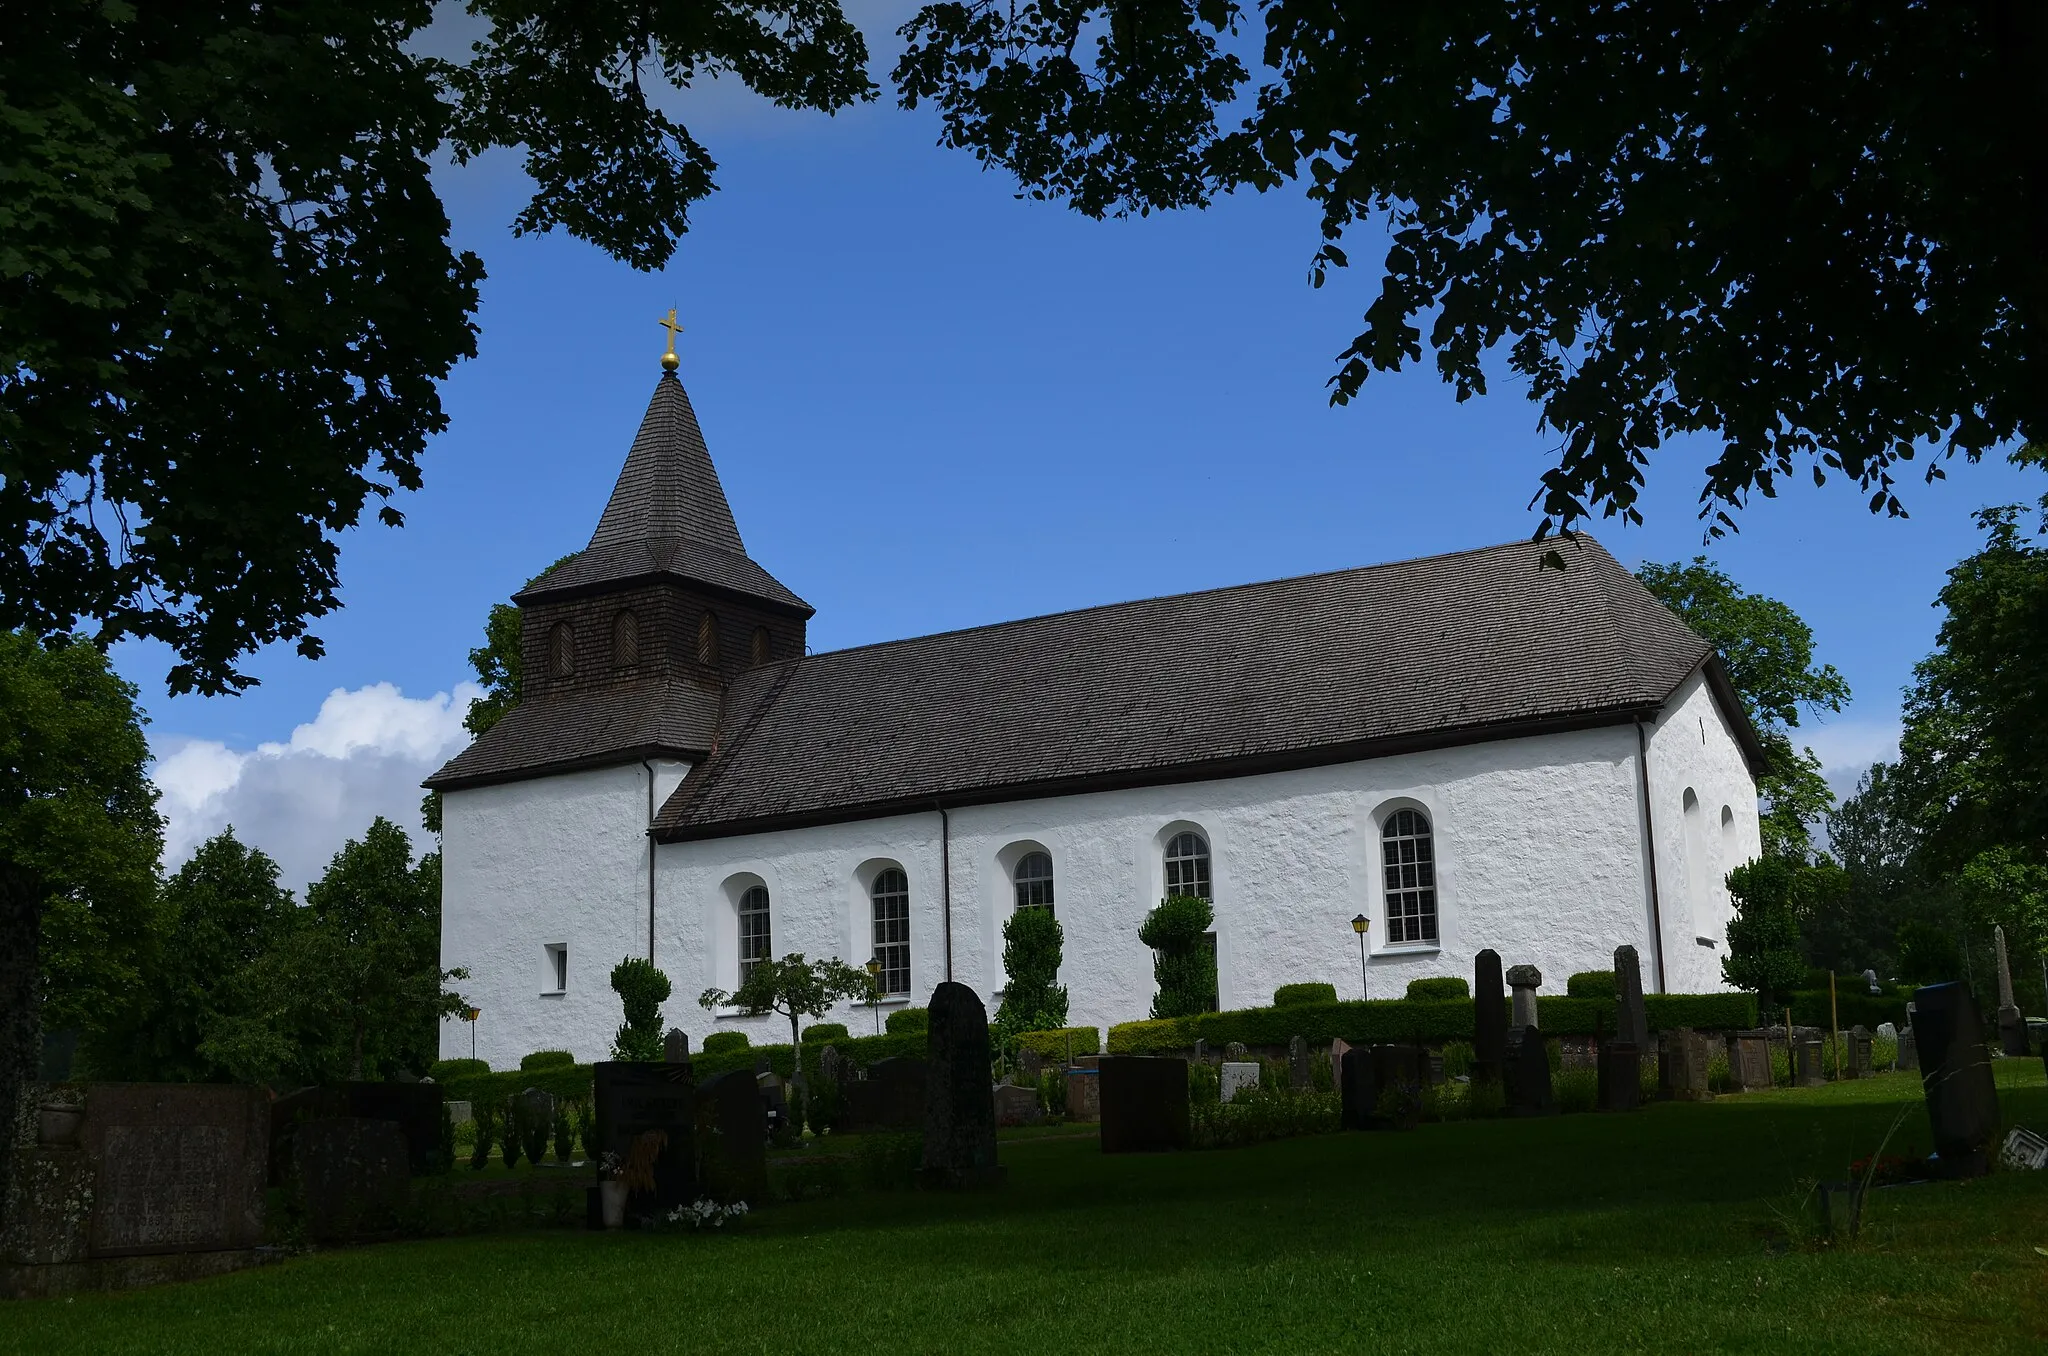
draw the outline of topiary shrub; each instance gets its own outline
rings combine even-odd
[[[1334,984],[1305,982],[1283,985],[1274,991],[1273,1006],[1280,1007],[1319,1003],[1332,1003],[1338,1000]]]
[[[840,1023],[820,1023],[804,1029],[801,1036],[802,1043],[808,1044],[846,1040],[850,1037],[847,1025]]]
[[[574,1065],[575,1061],[573,1054],[567,1051],[550,1050],[532,1052],[522,1057],[519,1068],[524,1071]]]
[[[612,1053],[615,1060],[653,1062],[662,1060],[664,1052],[660,1005],[671,995],[671,985],[667,976],[649,961],[641,958],[628,958],[617,964],[611,975],[611,986],[622,1000],[625,1021],[615,1035]]]
[[[997,1033],[1007,1037],[1021,1032],[1059,1029],[1067,1025],[1068,991],[1056,982],[1063,951],[1063,931],[1050,909],[1026,908],[1015,911],[1003,925],[1003,967],[1008,978],[1004,998],[991,1024]]]
[[[1572,975],[1567,980],[1566,995],[1575,998],[1616,998],[1618,994],[1618,983],[1616,971],[1583,971]]]
[[[469,1058],[440,1060],[430,1067],[429,1076],[435,1083],[444,1083],[455,1078],[488,1073],[490,1069],[486,1060]]]
[[[1468,999],[1470,995],[1468,983],[1463,977],[1428,977],[1411,980],[1407,987],[1406,999],[1418,1001],[1439,1001]]]
[[[1151,910],[1138,931],[1139,941],[1156,953],[1154,965],[1158,989],[1150,1013],[1156,1019],[1184,1017],[1215,1011],[1217,998],[1217,972],[1215,956],[1208,946],[1207,934],[1215,919],[1212,902],[1192,896],[1172,896]]]
[[[892,1034],[918,1034],[927,1032],[929,1028],[929,1018],[928,1009],[920,1007],[903,1009],[890,1013],[886,1019],[886,1030]]]
[[[701,1048],[704,1055],[713,1055],[722,1052],[747,1048],[750,1043],[747,1033],[735,1030],[714,1032],[705,1037]]]

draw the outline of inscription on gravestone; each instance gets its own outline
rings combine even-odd
[[[261,1243],[263,1223],[262,1193],[267,1173],[268,1110],[264,1094],[255,1088],[197,1085],[100,1084],[88,1093],[85,1145],[96,1176],[90,1248],[96,1257],[247,1248]]]

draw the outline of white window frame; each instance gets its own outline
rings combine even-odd
[[[1387,807],[1374,819],[1375,849],[1384,925],[1382,950],[1440,950],[1443,927],[1443,900],[1441,862],[1437,849],[1436,820],[1427,807],[1417,804],[1398,804]],[[1391,860],[1389,845],[1411,844],[1408,860]],[[1420,822],[1419,834],[1403,823],[1404,816]],[[1423,932],[1421,920],[1427,917],[1429,927]],[[1415,852],[1415,845],[1421,843],[1424,855]]]
[[[1207,836],[1198,830],[1184,829],[1172,835],[1163,847],[1161,855],[1163,897],[1190,896],[1214,902],[1214,871],[1213,848]],[[1199,846],[1199,852],[1176,851],[1190,840]],[[1190,882],[1175,879],[1192,875],[1195,888],[1175,888]]]
[[[1050,912],[1055,912],[1055,886],[1056,872],[1050,853],[1043,849],[1032,849],[1019,857],[1012,873],[1012,882],[1016,909],[1042,908]],[[1042,863],[1043,873],[1038,872],[1035,868]]]
[[[736,902],[735,927],[738,983],[744,985],[753,967],[772,956],[772,895],[765,883],[757,883],[744,888]],[[758,919],[758,935],[750,931],[750,920]]]
[[[889,865],[876,872],[867,889],[874,958],[881,963],[879,987],[882,1000],[906,996],[911,992],[911,950],[910,891],[907,871],[901,866]]]
[[[542,990],[542,996],[559,997],[567,993],[568,981],[568,947],[565,942],[545,944],[543,948],[545,969],[543,978],[549,986]]]

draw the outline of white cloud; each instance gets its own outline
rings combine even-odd
[[[1823,724],[1804,725],[1789,732],[1795,747],[1809,747],[1821,760],[1824,776],[1839,798],[1853,794],[1857,782],[1873,762],[1896,760],[1902,726],[1894,716],[1867,720],[1836,720]]]
[[[200,844],[231,823],[242,840],[269,853],[280,865],[282,882],[297,893],[319,875],[346,839],[359,836],[377,814],[386,816],[421,841],[419,782],[468,741],[461,719],[481,689],[469,682],[426,698],[408,698],[393,684],[380,683],[353,690],[334,689],[313,720],[295,728],[288,740],[237,751],[218,741],[167,736],[153,741],[157,761],[153,773],[166,819],[166,870],[175,870]]]

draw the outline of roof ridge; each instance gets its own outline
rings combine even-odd
[[[1404,566],[1438,562],[1541,544],[1531,537],[1453,551],[1213,587],[1137,597],[894,638],[812,653],[809,658],[824,659],[1036,622],[1103,612],[1137,605],[1217,596],[1276,586],[1360,574]],[[1575,533],[1576,539],[1592,544],[1611,560],[1603,545],[1589,533]]]

